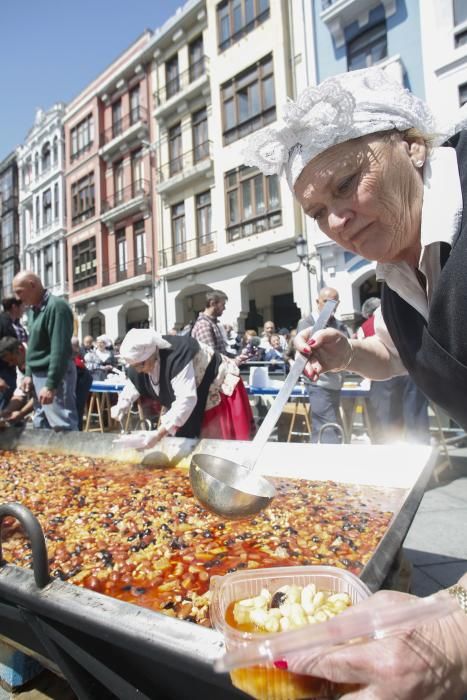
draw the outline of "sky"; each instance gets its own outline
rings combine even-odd
[[[0,46],[0,162],[24,141],[33,124],[36,110],[39,106],[46,111],[57,102],[68,102],[78,94],[148,28],[154,30],[172,16],[185,0],[0,0],[0,21],[2,28]]]

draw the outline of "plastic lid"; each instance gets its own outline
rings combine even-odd
[[[214,661],[214,669],[218,672],[226,672],[236,668],[274,662],[294,652],[301,652],[319,647],[324,649],[337,645],[358,640],[365,641],[387,636],[405,628],[413,628],[430,620],[437,619],[458,610],[456,602],[446,592],[425,598],[410,598],[405,601],[388,606],[387,602],[369,606],[362,604],[323,623],[305,626],[295,630],[269,635],[263,639],[255,637],[230,650],[222,657]]]

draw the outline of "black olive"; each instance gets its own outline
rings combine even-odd
[[[132,586],[130,585],[126,585],[121,588],[122,591],[130,591],[132,588]]]
[[[273,608],[278,608],[284,603],[286,599],[286,595],[285,592],[279,591],[277,591],[272,598],[271,604],[270,607]]]
[[[237,567],[232,567],[228,569],[228,573],[232,573],[236,571],[237,569]]]
[[[176,607],[174,602],[173,601],[169,601],[163,605],[163,609],[173,609]]]
[[[132,588],[132,593],[135,595],[141,595],[145,593],[146,592],[146,588],[142,587],[134,587],[136,588]]]
[[[166,507],[161,505],[160,505],[155,509],[159,512],[163,512],[166,511]]]
[[[132,535],[128,536],[127,540],[130,541],[136,540],[135,539],[139,536],[137,535]]]

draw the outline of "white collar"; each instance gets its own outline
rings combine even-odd
[[[439,245],[442,241],[451,245],[460,228],[463,208],[463,203],[456,151],[448,146],[433,149],[426,161],[423,175],[424,185],[421,226],[421,251],[418,268],[425,274],[427,281],[427,298],[416,278],[414,269],[407,262],[395,263],[378,263],[376,269],[377,279],[382,279],[397,293],[427,319],[429,303],[440,274]]]

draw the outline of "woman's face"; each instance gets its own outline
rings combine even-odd
[[[138,373],[142,373],[151,374],[153,371],[156,363],[157,357],[157,352],[145,360],[141,362],[135,363],[131,365]]]
[[[425,161],[425,146],[420,142],[413,142],[410,146],[400,135],[386,136],[373,134],[337,145],[318,155],[304,168],[295,185],[295,194],[305,213],[316,220],[321,230],[330,238],[346,249],[369,259],[381,262],[395,262],[403,260],[417,266],[420,254],[420,230],[423,195],[423,183],[420,170],[414,165],[415,161]]]

